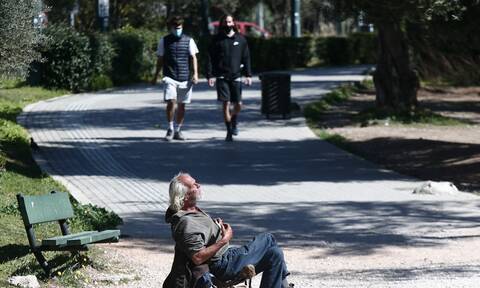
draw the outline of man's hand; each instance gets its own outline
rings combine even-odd
[[[222,233],[223,237],[222,240],[229,241],[233,238],[233,230],[229,224],[225,223],[223,223],[222,228]]]
[[[212,87],[216,84],[215,83],[216,79],[214,78],[209,78],[208,81],[209,86]]]
[[[246,77],[244,83],[248,86],[250,86],[252,83],[252,78],[250,77]]]
[[[154,85],[157,83],[157,79],[160,72],[161,70],[162,72],[163,58],[164,57],[159,56],[157,59],[156,67],[153,79],[152,78],[151,84]]]
[[[215,221],[221,229],[222,237],[219,241],[211,245],[204,248],[192,255],[192,261],[195,265],[199,265],[206,262],[216,254],[223,246],[228,245],[229,241],[233,238],[233,231],[230,225],[226,223],[224,223],[222,219],[216,217]]]
[[[193,84],[197,84],[198,82],[198,74],[194,74],[192,78],[192,80]]]
[[[221,228],[221,232],[223,236],[222,240],[229,241],[233,238],[233,230],[229,224],[223,222],[223,219],[219,218],[216,218],[215,221],[219,226]]]

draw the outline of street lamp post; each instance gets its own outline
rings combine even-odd
[[[109,9],[109,0],[98,0],[98,6],[97,8],[98,20],[101,31],[103,32],[107,31],[108,27]]]
[[[208,36],[209,34],[209,1],[207,0],[202,0],[201,3],[201,14],[202,18],[201,23],[201,32],[203,36]]]
[[[300,0],[292,0],[291,3],[291,36],[297,38],[301,36],[301,28],[300,7]]]
[[[256,15],[257,21],[257,26],[258,24],[260,28],[264,29],[264,5],[262,1],[260,1],[257,5]]]

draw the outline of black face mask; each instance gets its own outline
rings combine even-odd
[[[225,26],[224,25],[223,30],[226,34],[228,34],[232,31],[234,31],[234,27],[232,26]]]

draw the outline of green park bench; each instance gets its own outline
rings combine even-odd
[[[49,194],[36,196],[17,194],[17,200],[19,205],[19,209],[24,223],[30,247],[37,260],[47,275],[50,275],[51,267],[43,255],[42,251],[69,251],[73,253],[78,253],[78,251],[87,251],[89,244],[100,243],[119,242],[120,230],[88,231],[70,234],[67,220],[74,216],[73,210],[68,193],[56,192],[54,191]],[[37,224],[56,221],[59,223],[62,235],[44,239],[38,242],[35,236],[34,225]]]

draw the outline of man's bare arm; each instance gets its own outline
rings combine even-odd
[[[193,77],[192,82],[195,84],[199,83],[198,82],[198,63],[196,55],[194,54],[195,55],[191,55],[192,60],[193,72]]]
[[[163,57],[161,56],[157,58],[157,62],[154,76],[152,80],[152,84],[156,84],[156,83],[160,70],[162,70],[163,62]]]
[[[192,256],[192,261],[195,265],[199,265],[206,262],[216,254],[223,246],[227,245],[232,238],[233,236],[233,231],[230,225],[222,222],[221,224],[222,226],[222,235],[223,235],[222,239],[214,244],[211,245],[202,249],[196,253]]]

